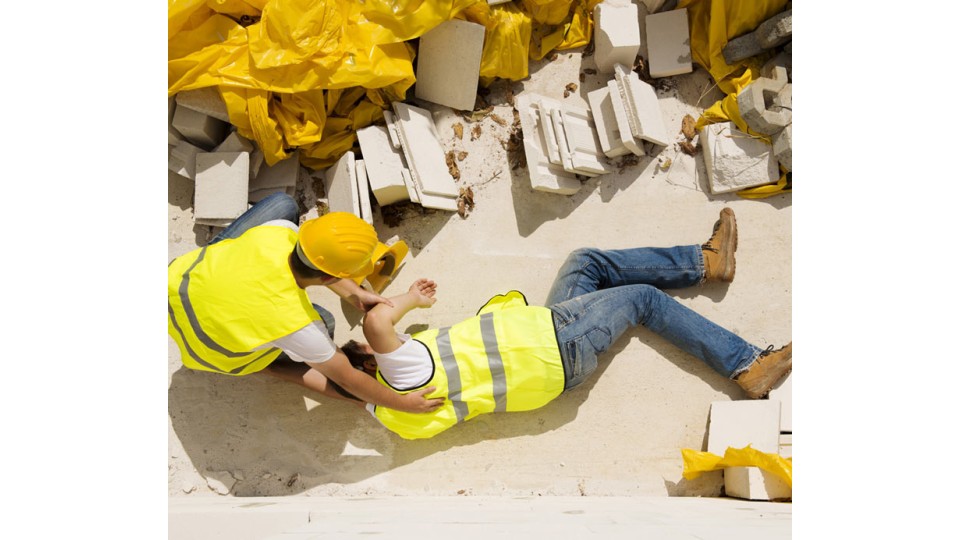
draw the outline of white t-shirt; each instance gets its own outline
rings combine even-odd
[[[336,352],[336,347],[329,335],[325,324],[321,321],[314,321],[304,327],[288,335],[257,348],[261,349],[274,347],[282,349],[292,360],[300,362],[322,363],[333,357]],[[263,225],[283,226],[297,232],[299,227],[288,220],[271,220]]]
[[[384,354],[374,353],[378,368],[383,378],[394,388],[398,390],[404,390],[416,388],[429,381],[433,374],[434,366],[429,351],[424,344],[412,339],[410,335],[397,333],[397,337],[402,342],[401,346],[392,352]],[[375,411],[374,405],[369,403],[365,406],[372,415]]]

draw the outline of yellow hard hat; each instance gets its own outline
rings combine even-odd
[[[297,253],[301,261],[308,266],[339,278],[348,278],[369,275],[374,268],[371,258],[378,243],[378,239],[374,227],[350,212],[332,212],[305,222],[300,226],[297,247]]]

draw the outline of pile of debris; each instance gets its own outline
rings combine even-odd
[[[459,184],[457,161],[467,154],[445,151],[431,112],[397,100],[383,113],[385,123],[356,130],[357,145],[326,170],[314,171],[301,167],[296,149],[275,165],[264,164],[264,153],[232,128],[226,107],[215,87],[178,93],[169,103],[169,169],[196,182],[194,207],[196,223],[223,227],[253,204],[274,191],[294,195],[298,186],[323,186],[322,199],[312,189],[303,196],[310,216],[328,211],[349,211],[373,224],[372,195],[380,209],[409,200],[427,209],[465,213],[474,206],[473,193]],[[605,87],[587,93],[588,108],[533,93],[516,96],[514,129],[510,140],[514,157],[521,146],[533,190],[569,195],[579,192],[583,179],[609,173],[671,144],[652,80],[692,72],[690,29],[686,8],[646,15],[631,0],[607,0],[595,5],[593,53],[599,73],[611,75]],[[747,87],[737,98],[741,114],[752,130],[772,138],[773,144],[738,130],[732,122],[707,125],[699,136],[712,193],[724,193],[778,181],[780,167],[791,170],[791,120],[790,44],[763,68],[763,76]],[[415,98],[461,111],[475,109],[485,31],[483,25],[453,18],[431,29],[419,37]],[[790,39],[790,10],[763,23],[754,33],[732,40],[724,51],[732,59],[778,47]],[[682,151],[695,154],[692,125],[684,120]],[[641,58],[641,28],[645,28],[647,59]]]

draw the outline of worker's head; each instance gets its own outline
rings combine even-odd
[[[297,261],[305,268],[337,278],[354,278],[368,275],[374,270],[374,264],[371,259],[378,240],[374,227],[353,214],[345,212],[333,212],[305,222],[301,225],[295,251]]]
[[[347,357],[351,364],[355,368],[362,371],[372,376],[376,376],[377,364],[372,349],[367,343],[360,343],[354,340],[351,340],[341,346],[341,349]]]

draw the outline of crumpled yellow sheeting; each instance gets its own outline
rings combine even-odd
[[[681,450],[684,466],[683,477],[688,480],[695,479],[705,472],[719,470],[729,467],[757,467],[777,476],[792,487],[792,458],[784,458],[777,454],[761,452],[748,446],[741,449],[727,448],[723,457],[707,452],[702,452],[686,449]]]
[[[392,101],[402,100],[415,81],[413,48],[405,42],[458,15],[487,27],[480,74],[486,82],[498,77],[517,81],[528,76],[528,58],[540,59],[555,48],[566,49],[589,44],[593,31],[592,8],[601,0],[527,0],[490,7],[482,0],[367,0],[363,3],[352,0],[168,0],[168,95],[205,87],[217,87],[226,104],[230,118],[242,136],[256,141],[270,166],[289,156],[288,149],[299,148],[302,164],[317,168],[330,166],[356,142],[355,131],[379,119]],[[548,37],[539,41],[533,39],[535,26]],[[238,21],[245,16],[250,25],[242,26]]]

